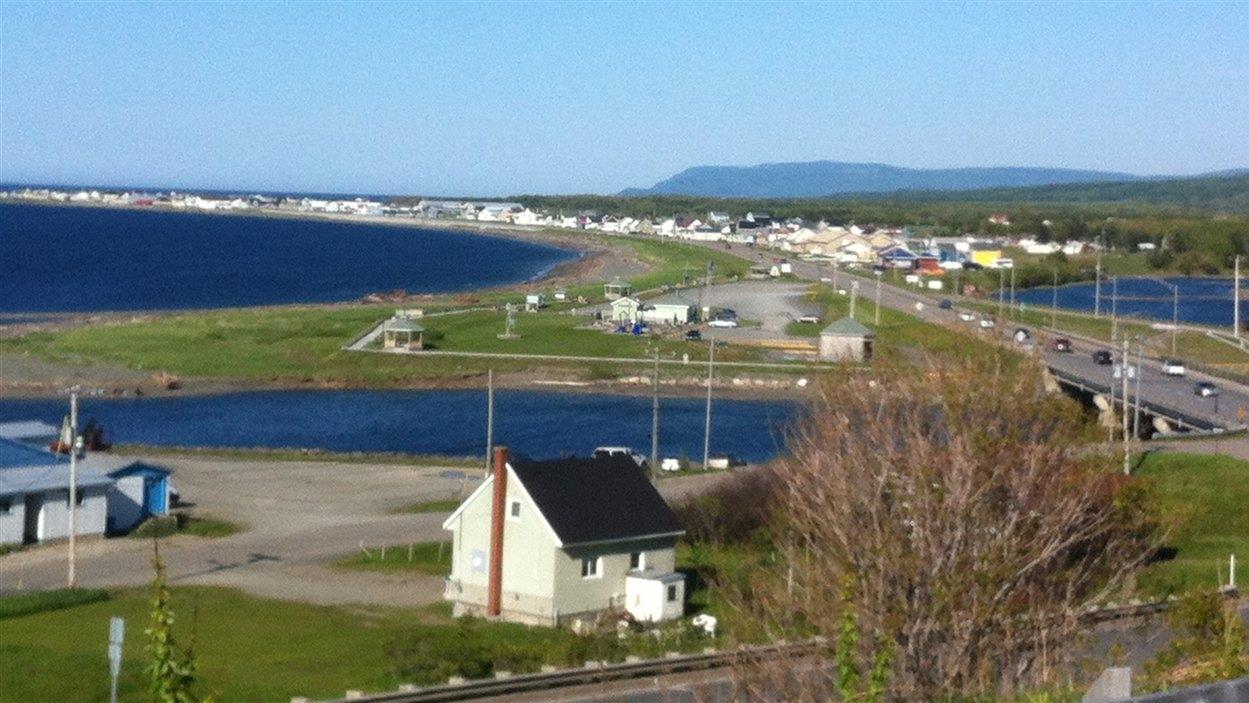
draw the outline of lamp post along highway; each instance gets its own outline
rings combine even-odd
[[[1111,308],[1111,320],[1112,324],[1111,337],[1112,342],[1117,339],[1117,276],[1111,279],[1112,285]]]
[[[77,456],[79,444],[77,416],[78,412],[78,397],[79,389],[76,385],[70,392],[70,434],[69,439],[70,469],[68,499],[68,553],[67,586],[72,589],[76,586],[76,520],[78,491],[77,486]]]
[[[880,325],[881,289],[881,282],[882,272],[876,270],[875,299],[875,315],[874,320],[876,325]]]
[[[999,300],[998,311],[998,318],[1004,318],[1004,302],[1005,304],[1004,289],[1005,284],[1004,277],[1004,269],[998,267],[999,277],[998,296]]]
[[[859,287],[858,279],[851,282],[849,316],[854,320],[856,316],[856,307],[857,295]]]
[[[1101,274],[1102,254],[1100,246],[1099,246],[1095,269],[1095,298],[1094,313],[1095,317],[1100,317],[1100,302],[1101,280]]]
[[[1236,339],[1240,338],[1240,257],[1238,254],[1234,259],[1234,275],[1233,298],[1233,335]]]
[[[1016,303],[1016,276],[1014,267],[1012,264],[1010,271],[1010,308],[1013,315],[1017,314]]]
[[[705,417],[703,457],[703,467],[704,471],[709,470],[710,437],[711,421],[712,393],[712,385],[714,369],[714,357],[715,341],[714,336],[711,336],[709,342],[709,353]]]
[[[1051,313],[1051,328],[1056,328],[1056,313],[1058,298],[1058,270],[1056,265],[1053,274],[1052,298]]]
[[[1123,463],[1123,472],[1125,476],[1130,474],[1130,444],[1131,436],[1129,432],[1129,404],[1128,385],[1129,381],[1128,372],[1130,367],[1129,360],[1129,342],[1125,334],[1122,349],[1122,414],[1122,433],[1124,458]]]

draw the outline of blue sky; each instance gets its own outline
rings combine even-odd
[[[0,181],[86,183],[351,192],[496,195],[527,192],[608,192],[654,182],[691,165],[814,160],[874,161],[914,167],[1037,165],[1160,173],[1194,173],[1249,165],[1249,3],[1035,4],[571,4],[28,4],[0,3]]]

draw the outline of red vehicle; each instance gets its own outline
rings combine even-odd
[[[1071,341],[1067,338],[1061,337],[1053,340],[1051,344],[1051,349],[1056,352],[1069,353],[1072,351],[1072,346]]]

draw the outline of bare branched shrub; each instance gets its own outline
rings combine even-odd
[[[1118,591],[1125,577],[1144,561],[1159,538],[1142,491],[1118,473],[1115,458],[1082,447],[1079,412],[1069,400],[1045,393],[1037,368],[990,373],[970,365],[935,363],[921,370],[895,369],[868,379],[843,379],[824,385],[788,444],[792,455],[773,468],[775,491],[770,535],[784,562],[754,569],[748,578],[717,585],[747,620],[777,638],[819,634],[856,651],[838,653],[828,669],[843,680],[854,665],[865,680],[888,652],[888,698],[918,700],[1007,695],[1048,681],[1075,643],[1079,610]],[[827,700],[829,691],[785,691],[783,697]],[[852,608],[857,637],[846,636],[846,608]]]

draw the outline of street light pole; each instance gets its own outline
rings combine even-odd
[[[875,297],[875,316],[874,320],[876,325],[879,326],[880,322],[881,292],[881,272],[877,271],[876,274]]]
[[[659,351],[656,347],[654,354],[652,417],[651,438],[651,462],[650,471],[653,477],[659,470],[659,461],[658,457],[659,451]]]
[[[999,299],[998,314],[999,319],[1005,316],[1003,310],[1005,300],[1004,295],[1004,269],[999,268],[999,278],[998,297]]]
[[[715,340],[713,335],[709,341],[710,349],[709,354],[705,418],[703,464],[703,470],[708,472],[709,468],[710,435],[711,423],[712,391],[712,384],[714,369],[714,358]]]
[[[77,486],[78,419],[78,387],[74,387],[70,393],[70,432],[69,445],[70,459],[68,533],[68,562],[67,583],[69,588],[74,588],[76,584],[76,520],[78,491]]]
[[[1233,297],[1234,301],[1233,310],[1233,334],[1236,339],[1240,338],[1240,257],[1238,254],[1234,259],[1234,282]]]
[[[851,282],[849,317],[855,319],[857,296],[859,285],[858,279]]]
[[[1101,280],[1102,256],[1101,249],[1099,245],[1095,271],[1095,302],[1094,313],[1095,317],[1100,317],[1100,302]]]
[[[1129,356],[1129,344],[1126,334],[1123,340],[1122,365],[1122,432],[1124,459],[1123,464],[1123,475],[1130,475],[1130,446],[1129,421],[1128,380]]]
[[[1117,277],[1111,278],[1112,286],[1112,303],[1111,310],[1112,326],[1111,341],[1114,341],[1117,337]]]
[[[1058,297],[1058,270],[1056,265],[1053,274],[1052,300],[1051,313],[1051,328],[1056,328],[1056,312]]]
[[[1178,286],[1172,284],[1173,298],[1173,313],[1171,353],[1174,357],[1177,353],[1178,314]]]
[[[1016,287],[1015,283],[1016,277],[1014,266],[1012,264],[1010,278],[1010,307],[1012,314],[1016,314]]]

